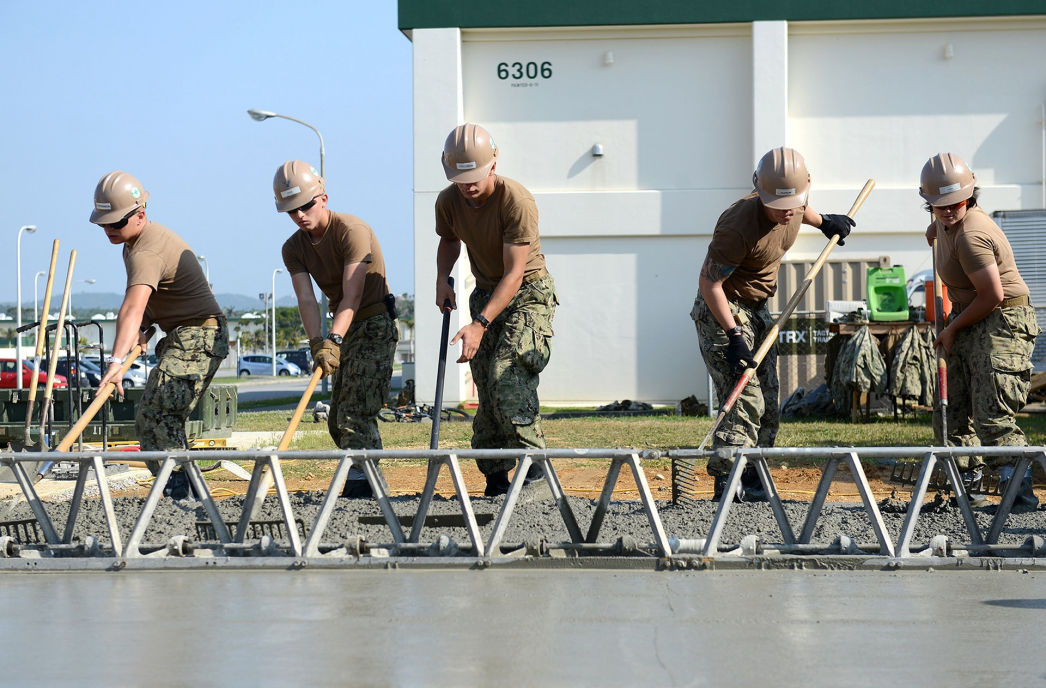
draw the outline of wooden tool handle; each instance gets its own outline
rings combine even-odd
[[[108,381],[97,393],[95,398],[57,446],[55,451],[63,452],[68,451],[97,413],[104,405],[116,388],[116,384]],[[127,372],[137,357],[142,353],[141,345],[136,345],[126,357],[120,369],[120,379]]]
[[[317,367],[314,371],[309,383],[298,404],[287,428],[276,450],[281,451],[288,449],[295,432],[318,382],[322,376],[322,369]]]

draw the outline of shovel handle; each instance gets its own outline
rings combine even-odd
[[[288,449],[301,419],[315,389],[322,376],[322,369],[317,367],[314,371],[309,383],[300,400],[297,406],[286,430],[276,450],[281,451]]]
[[[116,384],[108,381],[98,392],[95,398],[57,446],[54,451],[67,452],[97,413],[105,404],[116,388]],[[120,377],[123,377],[140,354],[142,350],[140,345],[136,345],[125,358],[120,370]]]

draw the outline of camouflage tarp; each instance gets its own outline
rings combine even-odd
[[[888,393],[893,397],[911,400],[920,405],[933,406],[936,388],[936,360],[932,347],[932,334],[929,329],[924,335],[914,325],[907,330],[893,350],[893,358],[891,366]]]
[[[885,393],[888,379],[884,360],[878,349],[877,341],[866,326],[862,326],[855,331],[841,348],[835,362],[831,383],[832,400],[838,413],[846,413],[851,409],[853,392],[868,393]]]

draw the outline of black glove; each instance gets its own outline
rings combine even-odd
[[[750,367],[754,368],[756,365],[753,355],[744,338],[743,334],[739,333],[729,335],[729,342],[726,352],[726,356],[727,360],[730,365],[731,374],[738,377],[744,374],[745,370]]]
[[[838,245],[843,246],[845,238],[849,235],[851,228],[855,226],[855,221],[847,215],[835,214],[822,214],[822,223],[820,229],[825,236],[829,238],[835,235],[839,237]]]

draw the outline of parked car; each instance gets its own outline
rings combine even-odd
[[[265,354],[252,354],[239,357],[237,368],[238,376],[255,375],[272,375],[272,356]],[[295,364],[277,355],[276,360],[277,375],[284,376],[292,375],[297,376],[302,374],[302,370]]]
[[[14,358],[8,359],[0,359],[0,388],[7,389],[18,388],[16,374],[17,362]],[[27,363],[23,360],[22,371],[22,387],[27,388],[32,385],[33,373],[32,362]],[[53,388],[65,388],[68,384],[66,376],[55,373]],[[38,386],[46,385],[47,370],[41,363],[41,368],[37,378]]]
[[[70,361],[68,357],[63,356],[58,358],[56,369],[68,378],[78,373],[80,374],[80,387],[97,387],[103,374],[97,359],[90,357],[81,357],[78,365],[74,363],[70,372]],[[127,371],[122,379],[122,383],[125,389],[145,386],[147,378],[144,374],[132,368]]]
[[[285,359],[295,364],[303,371],[311,371],[313,367],[311,352],[309,348],[302,348],[295,350],[287,350],[277,351],[277,356]]]

